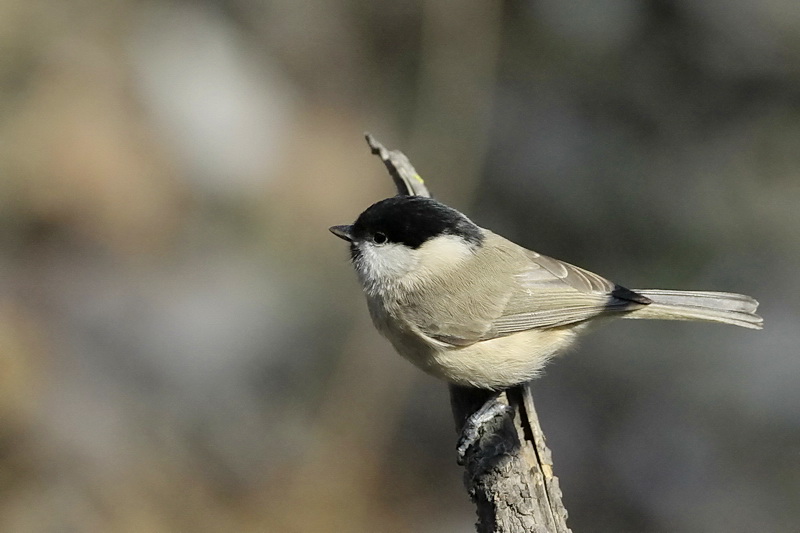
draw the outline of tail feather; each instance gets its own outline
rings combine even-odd
[[[625,318],[638,319],[692,320],[724,323],[754,329],[761,329],[763,325],[763,319],[755,313],[759,302],[748,296],[731,293],[700,291],[681,291],[650,289],[634,291],[654,301],[652,303],[627,314]]]

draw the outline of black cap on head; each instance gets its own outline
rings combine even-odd
[[[418,248],[428,240],[441,235],[452,235],[457,236],[474,245],[480,246],[484,238],[481,229],[458,211],[427,197],[415,196],[396,196],[373,204],[360,215],[352,227],[352,235],[355,240],[382,240],[406,245],[414,249]]]

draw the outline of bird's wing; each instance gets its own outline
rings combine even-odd
[[[634,310],[650,303],[647,298],[613,283],[600,276],[569,264],[516,246],[509,242],[504,251],[509,258],[498,266],[495,260],[486,264],[481,283],[467,284],[447,308],[445,320],[441,320],[441,311],[436,315],[439,320],[416,320],[422,332],[432,338],[452,345],[461,346],[536,328],[551,328],[581,322],[601,314]],[[448,295],[443,292],[434,296],[444,302],[448,302]],[[472,278],[464,275],[464,280]]]
[[[529,265],[514,276],[516,283],[512,294],[502,313],[493,322],[492,334],[501,336],[534,328],[551,328],[584,321],[598,315],[636,309],[651,303],[648,299],[591,272],[572,265],[528,250]]]

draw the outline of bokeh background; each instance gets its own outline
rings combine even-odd
[[[575,532],[792,532],[800,528],[800,34],[800,4],[795,0],[532,0],[527,2],[236,0],[1,0],[0,5],[0,532],[471,532],[475,517],[454,458],[455,435],[446,387],[403,362],[372,329],[343,243],[326,232],[331,224],[349,223],[369,204],[394,193],[390,179],[362,139],[364,129],[408,155],[437,197],[523,245],[591,269],[627,286],[738,291],[758,297],[768,327],[760,332],[703,324],[624,321],[600,330],[551,366],[533,388]]]

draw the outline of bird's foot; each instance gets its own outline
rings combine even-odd
[[[493,420],[498,416],[505,416],[506,413],[513,412],[514,408],[499,400],[500,393],[491,396],[481,408],[468,417],[463,426],[457,447],[457,460],[459,465],[464,465],[467,451],[477,442],[485,425]]]

